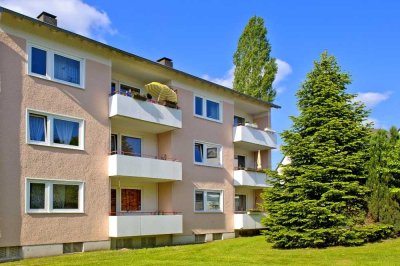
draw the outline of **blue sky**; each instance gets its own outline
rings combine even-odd
[[[107,43],[114,46],[153,60],[166,56],[174,59],[174,67],[192,74],[229,86],[232,79],[232,58],[239,37],[249,18],[254,15],[264,17],[268,31],[268,37],[272,47],[272,56],[279,59],[278,81],[274,84],[279,92],[276,101],[282,108],[273,112],[273,128],[279,132],[289,128],[292,122],[288,117],[297,114],[295,93],[312,67],[313,60],[317,60],[324,49],[335,56],[343,70],[351,74],[353,83],[349,87],[350,92],[359,94],[359,98],[371,109],[370,119],[375,122],[377,127],[387,128],[393,125],[399,126],[400,104],[399,87],[400,83],[397,79],[400,75],[400,1],[392,0],[371,1],[365,0],[306,1],[284,0],[279,1],[255,0],[239,1],[185,0],[153,1],[65,0],[61,1],[37,0],[28,2],[23,0],[0,0],[0,4],[28,15],[35,16],[43,10],[53,13],[58,16],[60,26]],[[281,154],[276,150],[273,155],[274,166],[281,158]]]

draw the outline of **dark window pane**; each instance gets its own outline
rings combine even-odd
[[[207,117],[210,118],[217,120],[219,120],[220,115],[219,114],[219,103],[208,100],[206,101],[207,107]]]
[[[45,184],[37,183],[30,183],[30,195],[29,208],[32,209],[44,209],[45,207]]]
[[[195,143],[195,162],[199,162],[199,163],[203,162],[203,144]]]
[[[126,155],[137,156],[141,156],[141,139],[132,137],[122,136],[121,139],[121,147],[122,153]]]
[[[78,122],[66,121],[67,120],[54,119],[54,143],[64,144],[68,145],[79,146],[79,124]]]
[[[46,51],[33,47],[32,46],[31,55],[31,72],[37,74],[42,75],[46,75],[46,58],[47,54]]]
[[[116,84],[117,83],[113,82],[111,84],[111,95],[114,95],[116,91]]]
[[[246,211],[246,196],[244,195],[240,195],[236,194],[235,197],[235,211]]]
[[[195,97],[195,114],[198,115],[202,116],[203,114],[203,99],[199,97]]]
[[[245,156],[238,155],[237,157],[238,163],[238,168],[241,169],[245,168]]]
[[[111,152],[112,154],[116,154],[117,152],[117,135],[115,134],[111,134]]]
[[[241,117],[237,116],[234,116],[234,126],[246,125],[245,124],[245,119]]]
[[[79,185],[68,185],[54,184],[53,187],[53,209],[78,209],[79,207]]]
[[[55,54],[54,57],[54,77],[57,79],[77,84],[80,84],[80,62],[60,55]]]
[[[195,194],[195,210],[198,211],[203,211],[204,209],[204,192],[200,191],[196,191]]]
[[[29,126],[30,140],[35,141],[40,141],[44,142],[45,141],[46,129],[46,117],[37,115],[30,114],[29,117]]]

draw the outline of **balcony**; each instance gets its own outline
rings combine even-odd
[[[140,179],[140,181],[151,181],[155,182],[172,181],[177,181],[182,180],[182,163],[175,160],[167,160],[167,158],[150,157],[138,156],[132,156],[120,154],[113,154],[108,156],[109,170],[109,176],[124,176],[132,178]]]
[[[243,169],[235,169],[234,172],[234,185],[237,186],[243,186],[247,187],[260,188],[271,187],[271,186],[267,181],[267,177],[264,171],[258,171],[254,169],[245,168]]]
[[[259,229],[266,228],[262,225],[261,221],[265,214],[264,212],[257,212],[253,213],[249,212],[247,213],[235,213],[234,216],[234,229],[237,230]]]
[[[253,127],[240,125],[233,128],[233,141],[237,146],[237,147],[252,151],[262,150],[269,149],[273,149],[277,148],[277,136],[275,131],[268,129],[263,130]]]
[[[152,213],[126,213],[122,215],[124,213],[118,213],[117,216],[109,216],[109,237],[120,237],[143,236],[154,235],[175,234],[179,234],[183,232],[183,218],[182,214],[171,213],[160,215]]]
[[[141,131],[146,132],[156,133],[156,134],[180,128],[182,128],[182,112],[178,109],[169,107],[145,100],[146,99],[135,99],[135,98],[118,94],[115,94],[109,97],[109,116],[112,120],[113,126],[125,128],[130,127],[137,129],[140,128]]]

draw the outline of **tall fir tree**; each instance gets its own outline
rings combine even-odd
[[[241,36],[238,43],[237,49],[234,55],[234,63],[235,67],[234,76],[233,89],[258,98],[271,102],[275,99],[276,92],[272,85],[273,82],[278,69],[277,67],[276,60],[270,56],[271,51],[271,47],[267,38],[267,30],[264,24],[263,18],[255,16],[250,19]]]
[[[369,152],[370,158],[367,164],[368,177],[367,184],[371,191],[368,201],[369,215],[374,221],[393,225],[396,232],[400,232],[400,199],[398,195],[400,176],[400,147],[399,134],[397,128],[392,127],[389,132],[381,129],[372,134],[370,142],[370,147]]]
[[[268,214],[264,221],[267,241],[274,243],[274,247],[285,248],[324,247],[338,245],[358,245],[371,240],[376,236],[388,235],[391,229],[377,227],[365,228],[360,226],[365,219],[367,205],[366,196],[368,192],[364,171],[367,158],[368,137],[370,129],[364,122],[368,114],[363,104],[354,101],[355,96],[346,92],[346,86],[350,84],[350,79],[348,74],[342,72],[334,57],[324,52],[321,57],[319,62],[314,62],[314,68],[307,76],[306,80],[297,93],[300,115],[296,117],[291,117],[293,124],[292,128],[283,132],[282,137],[285,143],[282,147],[283,154],[291,159],[291,163],[283,167],[283,174],[279,175],[275,172],[270,173],[275,179],[273,188],[266,190],[263,195],[264,207]]]

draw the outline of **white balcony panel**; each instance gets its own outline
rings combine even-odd
[[[260,188],[271,187],[271,183],[270,185],[268,181],[267,183],[267,177],[265,173],[245,170],[235,170],[234,173],[234,185],[237,186],[242,186]]]
[[[182,162],[163,160],[141,157],[129,156],[116,154],[114,155],[110,155],[108,159],[109,161],[109,176],[123,176],[135,178],[141,178],[150,181],[160,182],[165,181],[175,181],[182,180]]]
[[[256,128],[245,126],[237,126],[233,128],[233,142],[238,145],[238,147],[249,150],[256,151],[258,150],[273,149],[277,148],[277,139],[276,132],[269,130],[261,130]]]
[[[234,214],[234,229],[240,230],[245,229],[257,229],[266,228],[262,225],[261,220],[265,215],[264,213],[252,213],[250,214],[244,213],[242,214]]]
[[[183,231],[183,219],[182,215],[134,215],[130,216],[109,216],[109,237],[118,237],[141,236],[152,235],[175,234],[181,234]]]
[[[109,97],[109,117],[113,119],[113,126],[126,128],[132,127],[140,130],[146,132],[160,133],[179,128],[182,128],[182,114],[181,110],[176,109],[145,101],[137,100],[131,97],[129,97],[117,94]]]

